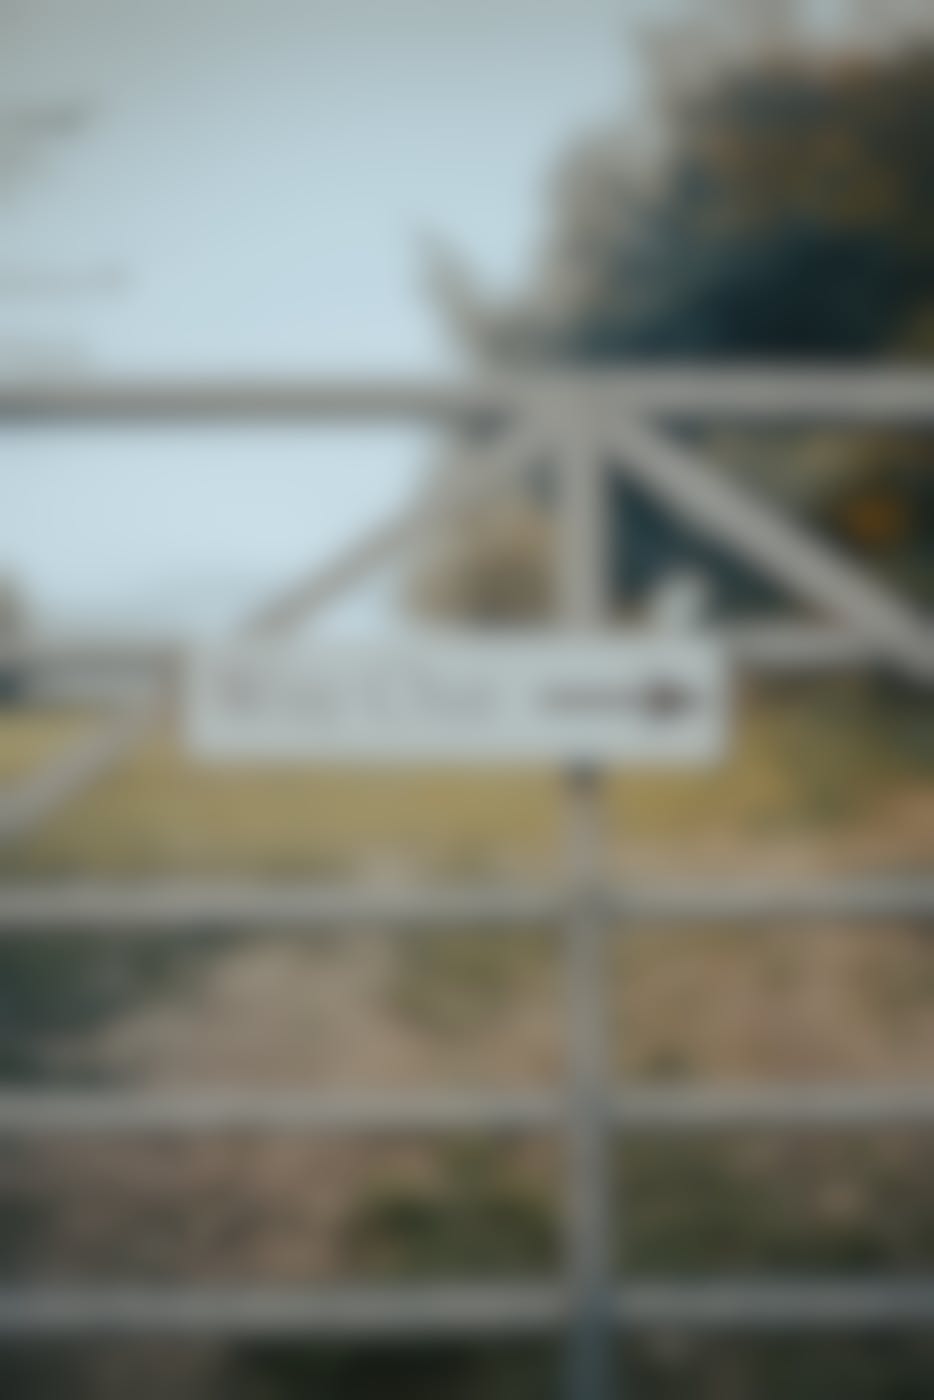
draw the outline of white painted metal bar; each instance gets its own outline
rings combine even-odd
[[[522,1133],[559,1127],[562,1116],[559,1096],[547,1091],[432,1091],[401,1094],[397,1092],[278,1092],[263,1088],[255,1090],[113,1091],[0,1090],[0,1133],[28,1138],[80,1134],[135,1135],[198,1135],[215,1133],[359,1135],[444,1134],[453,1132]]]
[[[569,1279],[574,1301],[566,1383],[569,1400],[608,1400],[616,1385],[610,1324],[613,1236],[609,1167],[607,1107],[609,1061],[605,911],[599,905],[603,876],[602,776],[592,769],[578,769],[566,774],[568,869],[572,906],[566,927],[568,1003],[568,1160],[567,1243]],[[583,408],[574,398],[558,400],[556,429],[559,502],[559,602],[562,619],[571,636],[589,635],[605,624],[609,574],[606,567],[604,469]]]
[[[598,902],[599,861],[602,848],[600,777],[594,772],[581,771],[568,776],[568,803],[574,907],[567,924],[569,1148],[568,1248],[575,1307],[569,1363],[568,1400],[609,1400],[613,1387],[612,1346],[608,1325],[609,1297],[615,1229],[611,1210],[607,1109],[609,1066],[607,988],[606,917]]]
[[[7,383],[0,386],[0,419],[14,426],[61,423],[122,424],[282,424],[335,421],[450,425],[508,411],[515,403],[515,393],[493,380],[485,383],[444,382],[431,378],[356,375],[350,378],[222,378],[128,378],[107,382],[93,378],[54,383],[49,381]]]
[[[277,596],[265,603],[246,619],[241,631],[247,636],[267,636],[279,633],[313,614],[372,571],[394,558],[416,535],[422,524],[421,515],[417,508],[409,508],[387,522],[379,525],[338,555],[331,563],[316,567],[308,574],[287,587]]]
[[[566,1112],[558,1089],[390,1091],[272,1091],[268,1089],[130,1090],[9,1089],[0,1091],[0,1135],[26,1139],[103,1134],[109,1136],[200,1136],[214,1133],[359,1136],[550,1133],[563,1127]],[[630,1133],[675,1134],[744,1130],[810,1133],[934,1128],[934,1089],[929,1085],[801,1085],[671,1087],[657,1090],[634,1085],[609,1092],[602,1110],[609,1123]]]
[[[570,394],[591,396],[596,408],[611,407],[656,417],[740,421],[750,423],[914,427],[934,425],[934,378],[927,368],[807,365],[791,369],[765,365],[758,369],[727,365],[710,368],[687,365],[675,368],[590,370],[578,373],[501,376],[469,383],[387,375],[292,379],[127,379],[105,382],[95,379],[9,383],[0,387],[0,416],[9,426],[94,423],[363,421],[445,424],[503,414],[533,399],[545,401]]]
[[[0,1289],[0,1336],[19,1340],[58,1337],[82,1338],[157,1335],[340,1339],[344,1337],[490,1337],[548,1333],[560,1326],[568,1310],[562,1290],[551,1284],[493,1283],[478,1285],[435,1284],[419,1286],[294,1289],[258,1286],[243,1288],[138,1287],[134,1286]]]
[[[817,676],[863,669],[879,664],[879,648],[872,639],[850,628],[813,624],[764,621],[760,623],[738,624],[721,629],[715,634],[726,643],[732,660],[740,674]],[[934,651],[934,628],[927,626],[927,636],[923,643],[924,651]]]
[[[278,930],[312,934],[322,929],[412,926],[416,929],[479,927],[528,929],[554,923],[570,915],[574,894],[568,883],[396,886],[364,883],[141,881],[113,882],[86,879],[36,882],[0,881],[0,940],[52,933],[59,937],[113,936],[178,937]],[[664,925],[679,930],[716,924],[742,927],[751,932],[780,923],[829,922],[845,927],[882,922],[930,922],[934,917],[934,876],[842,877],[797,884],[767,879],[673,881],[662,884],[606,885],[596,901],[606,916],[620,920],[619,933],[645,925]]]
[[[333,885],[297,882],[293,884],[187,882],[183,881],[106,883],[91,880],[24,884],[0,883],[0,938],[49,931],[64,937],[89,935],[223,933],[277,928],[299,932],[344,927],[409,927],[534,926],[557,919],[567,906],[558,892],[548,886],[512,885],[427,885],[416,888],[358,882]]]
[[[737,1129],[794,1132],[874,1131],[900,1128],[931,1129],[934,1125],[934,1086],[927,1084],[801,1084],[723,1086],[702,1084],[651,1090],[635,1085],[613,1098],[612,1112],[615,1123],[629,1132],[679,1134]]]
[[[731,546],[737,555],[784,586],[790,594],[836,618],[848,629],[873,641],[877,655],[897,663],[912,676],[928,681],[934,679],[934,643],[930,626],[907,605],[825,543],[812,538],[803,527],[773,511],[743,491],[736,482],[724,480],[695,448],[688,448],[632,419],[622,420],[611,436],[618,470],[652,492],[676,512]]]
[[[157,669],[165,670],[182,656],[182,644],[177,637],[166,637],[150,641],[123,633],[99,633],[68,631],[50,631],[0,639],[0,665],[27,668],[41,668],[59,665],[99,666],[106,667],[117,664],[149,671]]]
[[[69,1338],[86,1340],[135,1336],[212,1337],[321,1340],[402,1338],[420,1341],[468,1338],[550,1337],[570,1324],[573,1309],[564,1290],[551,1284],[495,1282],[461,1285],[442,1282],[417,1286],[289,1288],[92,1286],[4,1288],[0,1292],[0,1336],[19,1342]],[[770,1280],[758,1277],[696,1278],[683,1282],[631,1282],[613,1291],[611,1325],[626,1332],[656,1329],[725,1334],[752,1332],[926,1331],[934,1322],[934,1277]]]
[[[614,909],[632,925],[667,924],[674,926],[745,925],[752,931],[775,924],[832,922],[845,927],[884,921],[930,921],[934,914],[934,875],[891,874],[874,877],[845,875],[794,882],[780,879],[752,878],[690,881],[683,879],[656,885],[634,884],[611,895]]]
[[[848,1333],[871,1331],[915,1331],[926,1335],[934,1321],[934,1277],[924,1275],[817,1280],[813,1277],[770,1279],[755,1277],[725,1278],[694,1278],[684,1282],[634,1283],[617,1294],[619,1325],[635,1329],[675,1328],[681,1331],[734,1334],[743,1332]]]
[[[732,659],[744,673],[813,675],[862,668],[877,660],[877,648],[870,640],[851,630],[815,623],[770,621],[736,624],[712,630],[713,639],[726,643]],[[107,666],[118,663],[168,671],[182,659],[183,643],[168,639],[150,644],[131,638],[99,636],[62,635],[0,641],[0,665],[49,667],[70,663]],[[378,565],[391,554],[395,542],[387,537],[401,523],[397,520],[353,546],[350,555],[340,555],[313,584],[311,578],[294,584],[294,602],[313,613],[318,605],[319,587],[324,602],[334,595],[327,579],[332,578],[337,591],[362,576],[356,570]],[[250,619],[254,624],[275,610],[276,600],[271,600]],[[280,603],[285,610],[287,598],[284,593]]]
[[[646,416],[695,421],[729,421],[770,426],[889,427],[902,430],[934,426],[934,378],[928,368],[812,364],[790,368],[766,364],[754,369],[747,365],[618,370],[589,370],[581,373],[585,392],[593,392],[601,408],[624,408]]]

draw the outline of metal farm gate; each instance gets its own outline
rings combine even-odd
[[[8,1288],[0,1292],[0,1336],[19,1338],[188,1335],[277,1338],[568,1334],[567,1395],[574,1400],[605,1400],[630,1388],[612,1372],[615,1334],[662,1326],[686,1330],[919,1328],[934,1323],[934,1277],[867,1281],[752,1278],[654,1282],[615,1276],[610,1255],[608,1152],[611,1134],[693,1134],[732,1126],[804,1131],[934,1124],[934,1089],[831,1084],[812,1089],[620,1088],[612,1083],[605,1041],[605,959],[608,937],[625,929],[669,922],[695,927],[734,924],[750,929],[830,917],[863,925],[888,918],[928,924],[934,919],[934,876],[792,884],[759,881],[616,883],[601,862],[601,775],[593,770],[566,774],[567,858],[564,873],[548,884],[505,884],[382,890],[358,884],[6,882],[0,888],[0,938],[25,940],[36,934],[193,937],[260,926],[309,933],[371,922],[409,928],[552,925],[564,929],[567,982],[567,1083],[564,1093],[441,1093],[408,1096],[242,1092],[159,1093],[8,1091],[0,1092],[0,1136],[62,1138],[75,1133],[178,1135],[219,1131],[348,1134],[528,1130],[567,1138],[566,1265],[561,1278],[539,1282],[285,1290],[274,1288]],[[608,619],[602,487],[607,473],[620,473],[780,584],[826,622],[732,627],[722,635],[740,673],[805,673],[870,664],[888,664],[922,684],[934,681],[934,634],[924,619],[801,529],[747,496],[665,428],[673,423],[930,427],[934,424],[934,380],[914,372],[635,371],[452,385],[413,382],[177,383],[11,387],[0,392],[0,428],[64,424],[357,420],[414,421],[451,429],[480,422],[498,429],[462,453],[454,479],[245,619],[244,635],[278,634],[316,611],[357,578],[445,522],[462,502],[478,498],[544,455],[559,472],[563,618],[570,633],[596,634]],[[74,749],[6,794],[0,810],[0,839],[16,842],[122,759],[164,710],[162,686],[146,703],[130,705]]]

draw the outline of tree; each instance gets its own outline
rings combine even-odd
[[[469,278],[448,271],[443,283],[454,330],[482,363],[513,367],[679,361],[926,361],[934,356],[934,44],[908,50],[778,45],[773,33],[770,45],[666,86],[655,139],[634,147],[631,133],[619,128],[582,143],[564,165],[557,184],[550,238],[527,286],[500,306],[486,304],[469,290]],[[930,476],[928,440],[882,437],[856,450],[850,440],[798,442],[785,448],[785,473],[768,472],[773,487],[790,501],[794,463],[835,454],[844,472],[811,471],[797,502],[865,560],[905,577],[927,597],[934,597],[934,526],[927,505],[920,513],[894,504],[931,496],[909,477]],[[629,494],[616,499],[630,517],[618,580],[620,598],[642,597],[666,569],[685,563],[715,572],[720,611],[777,604],[776,595],[746,570],[736,570],[717,549],[675,529],[646,499]],[[752,471],[768,457],[760,443],[733,437],[732,443]],[[846,460],[854,464],[852,487],[864,504],[847,505]]]

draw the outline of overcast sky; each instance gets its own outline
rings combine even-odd
[[[77,114],[74,129],[36,136],[28,170],[17,167],[0,139],[0,373],[42,350],[80,361],[87,373],[439,369],[452,357],[418,282],[417,237],[435,231],[450,239],[494,286],[513,283],[543,229],[546,178],[567,142],[631,108],[637,88],[620,0],[0,0],[0,117],[59,103]],[[16,569],[43,608],[58,615],[135,617],[145,609],[160,623],[233,616],[251,588],[272,584],[332,547],[399,494],[425,457],[426,444],[374,433],[109,434],[12,435],[0,440],[0,567]]]

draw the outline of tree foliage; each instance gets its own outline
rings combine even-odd
[[[872,356],[927,357],[934,353],[934,48],[885,56],[762,59],[679,101],[669,118],[666,148],[654,169],[639,168],[625,130],[582,145],[559,180],[553,235],[531,285],[523,294],[474,323],[474,343],[483,356],[509,361],[607,362],[630,358],[835,359]]]
[[[640,149],[623,126],[582,143],[559,172],[549,238],[526,286],[500,306],[483,305],[461,294],[450,302],[457,332],[483,363],[518,368],[639,362],[923,362],[934,356],[934,45],[818,54],[806,47],[758,51],[669,96],[659,139]],[[770,444],[732,433],[727,441],[735,464],[867,564],[926,599],[934,598],[934,496],[929,438],[884,433],[857,443],[850,435]],[[713,608],[731,614],[786,606],[776,591],[709,540],[694,537],[634,487],[617,488],[613,510],[621,522],[615,591],[622,605],[644,600],[673,568],[700,572],[712,581]],[[478,538],[473,551],[473,571],[486,571],[488,553]],[[459,573],[461,595],[471,570],[462,546]],[[513,580],[512,599],[531,594]]]

